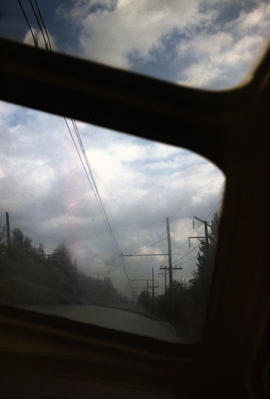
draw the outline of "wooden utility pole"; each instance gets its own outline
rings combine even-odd
[[[165,284],[165,293],[167,289],[167,271],[169,271],[169,267],[167,266],[162,266],[161,264],[160,270],[164,270]],[[174,266],[173,268],[172,266],[172,271],[179,270],[183,270],[183,267],[179,266]]]
[[[204,224],[205,235],[203,236],[192,236],[188,237],[189,243],[189,247],[190,245],[190,239],[194,239],[192,238],[199,239],[204,239],[205,241],[207,253],[208,255],[209,249],[209,239],[208,228],[209,226],[212,230],[212,226],[205,220],[203,220],[195,216],[193,218],[199,221],[203,224]],[[193,228],[194,226],[194,221],[193,223]]]
[[[169,274],[169,288],[172,289],[173,279],[172,261],[171,250],[171,245],[170,232],[169,219],[168,217],[166,218],[167,232],[168,250],[168,256]]]
[[[6,212],[6,223],[7,237],[7,241],[8,249],[10,249],[11,245],[11,240],[10,229],[9,214],[10,213]]]
[[[153,300],[155,296],[155,292],[154,279],[154,269],[152,266],[152,300]]]
[[[164,277],[165,279],[164,284],[165,282],[165,293],[167,289],[167,270],[165,269],[164,273],[165,273]]]
[[[166,221],[167,234],[168,248],[168,253],[162,253],[142,254],[124,254],[121,252],[120,256],[123,257],[140,257],[159,256],[168,256],[169,272],[169,288],[172,288],[173,278],[172,256],[171,251],[171,243],[170,232],[169,219],[167,216]],[[147,293],[148,291],[148,282],[147,284]],[[154,286],[153,282],[152,284],[152,288]],[[153,270],[152,268],[152,272],[153,274]]]
[[[202,222],[204,223],[205,235],[205,239],[207,247],[208,249],[209,243],[208,228],[208,226],[207,221]]]

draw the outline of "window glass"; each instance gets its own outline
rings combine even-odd
[[[213,267],[220,208],[224,186],[224,176],[217,167],[202,157],[187,150],[147,140],[1,102],[0,107],[0,187],[0,303],[43,313],[53,314],[82,322],[135,333],[173,342],[189,342],[198,340],[202,330]]]
[[[17,40],[28,44],[50,49],[137,72],[188,86],[216,89],[222,89],[232,87],[244,80],[248,79],[247,75],[265,47],[265,40],[268,36],[270,17],[270,5],[268,0],[185,0],[179,1],[141,0],[91,0],[87,1],[77,0],[28,0],[1,0],[0,36]]]

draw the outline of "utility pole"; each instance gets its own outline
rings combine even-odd
[[[152,302],[154,300],[155,294],[154,278],[154,269],[152,266]]]
[[[7,240],[8,248],[10,251],[11,243],[10,227],[9,217],[9,214],[10,213],[6,212],[6,224],[7,236]]]
[[[165,276],[164,275],[165,278],[165,293],[167,289],[167,272],[166,268],[164,272]]]
[[[207,252],[209,251],[209,239],[208,228],[209,226],[212,230],[212,226],[205,220],[203,220],[199,218],[196,216],[193,217],[193,218],[199,221],[203,224],[204,224],[205,235],[203,236],[192,236],[188,237],[189,243],[189,247],[190,245],[190,239],[194,239],[192,238],[199,239],[204,239],[206,244]],[[193,223],[193,228],[194,226],[194,221]]]
[[[209,243],[208,230],[207,225],[208,227],[207,221],[204,221],[205,236],[206,244],[208,249]]]
[[[165,293],[167,289],[167,271],[169,271],[170,270],[168,266],[165,266],[161,265],[160,270],[164,270],[165,284]],[[183,270],[183,267],[179,266],[174,266],[173,268],[172,266],[172,271],[179,270]]]
[[[164,273],[159,272],[159,275],[164,276],[164,292],[166,292],[167,288],[167,268],[166,270],[165,268]],[[160,270],[163,266],[161,264]]]
[[[152,298],[151,303],[152,313],[154,313],[154,306],[155,292],[155,288],[158,288],[158,286],[155,286],[154,277],[154,269],[152,266],[152,287],[151,285],[152,293]]]
[[[167,216],[166,221],[167,236],[168,248],[168,253],[162,253],[142,254],[124,254],[121,252],[120,256],[123,257],[140,257],[159,256],[168,256],[168,260],[169,268],[168,266],[169,276],[169,288],[172,288],[173,280],[173,272],[174,268],[172,266],[172,260],[171,247],[170,228],[169,223],[169,219]],[[148,291],[148,283],[147,281],[147,293]],[[152,284],[152,288],[154,286],[153,282]],[[152,272],[153,274],[153,270],[152,268]]]
[[[172,289],[173,279],[172,263],[171,248],[170,230],[169,222],[169,218],[168,217],[166,218],[167,232],[168,250],[168,255],[169,273],[169,288]]]

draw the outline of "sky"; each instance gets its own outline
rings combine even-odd
[[[68,247],[80,270],[92,276],[102,278],[109,276],[117,287],[128,295],[129,289],[123,267],[131,279],[151,278],[152,266],[157,279],[160,265],[168,265],[167,256],[156,257],[120,258],[116,248],[105,224],[95,196],[86,178],[63,118],[1,102],[0,107],[0,133],[1,147],[0,152],[1,216],[3,221],[5,211],[9,211],[11,228],[19,227],[27,235],[33,239],[34,245],[43,244],[47,253],[51,253],[58,244],[65,243]],[[188,236],[200,234],[203,230],[202,226],[198,223],[193,231],[192,220],[194,215],[204,218],[210,213],[208,220],[211,221],[214,211],[218,211],[224,185],[224,176],[213,164],[198,155],[184,149],[157,143],[78,122],[77,124],[104,205],[120,249],[125,254],[167,253],[166,217],[170,219],[173,259],[174,263],[183,256],[183,271],[176,273],[175,278],[183,276],[188,280],[194,267],[196,252],[187,253],[198,245],[197,239],[188,247]],[[147,282],[133,282],[134,286],[144,286]],[[164,287],[163,279],[160,275],[160,292]]]
[[[270,4],[265,1],[231,1],[199,0],[179,1],[141,0],[43,1],[39,3],[54,50],[186,85],[214,90],[229,88],[246,80],[264,47],[270,19]],[[0,222],[9,210],[12,227],[19,227],[32,238],[35,245],[41,242],[49,254],[58,244],[66,243],[79,269],[92,276],[102,278],[109,276],[120,291],[130,296],[130,287],[127,283],[124,268],[131,279],[151,278],[152,266],[157,279],[160,265],[169,263],[166,257],[119,258],[113,241],[105,225],[94,194],[87,180],[73,145],[63,118],[0,102]],[[166,216],[170,218],[173,260],[174,265],[180,257],[183,270],[175,273],[175,278],[184,278],[188,281],[195,266],[198,240],[193,239],[189,248],[188,236],[203,235],[203,226],[197,222],[192,227],[192,219],[195,215],[210,222],[214,212],[219,210],[225,186],[224,175],[211,163],[198,155],[183,149],[152,142],[129,135],[78,122],[78,126],[98,188],[120,250],[126,254],[167,253]],[[6,37],[32,45],[32,38],[17,2],[1,1],[0,16],[0,37]],[[28,2],[22,1],[40,46],[44,46]],[[162,292],[164,281],[160,275],[158,292]],[[147,283],[132,283],[142,287]]]
[[[156,77],[185,85],[214,89],[225,89],[245,81],[265,48],[265,37],[269,36],[270,8],[269,0],[107,0],[39,0],[40,7],[55,50]],[[0,13],[0,37],[6,37],[32,44],[33,40],[17,1],[1,0]],[[38,26],[28,1],[21,0],[29,20],[39,39],[40,46],[42,46],[42,36],[38,31]]]

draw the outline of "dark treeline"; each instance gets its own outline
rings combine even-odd
[[[209,234],[209,239],[208,246],[205,240],[201,240],[199,250],[197,256],[196,268],[192,274],[192,278],[187,283],[185,280],[173,281],[172,289],[168,288],[164,294],[153,298],[149,292],[145,291],[140,294],[138,298],[138,304],[157,317],[173,324],[177,330],[178,334],[187,339],[195,340],[199,339],[201,334],[206,315],[208,299],[212,277],[215,251],[219,218],[217,213],[215,213],[211,223],[212,228]]]
[[[197,340],[200,336],[205,319],[214,263],[214,257],[217,237],[218,219],[218,214],[215,214],[211,223],[212,228],[209,234],[209,243],[202,239],[197,256],[196,269],[192,272],[192,277],[188,282],[184,280],[173,281],[172,289],[168,288],[164,293],[153,298],[150,292],[144,291],[139,295],[137,303],[131,309],[131,303],[115,289],[109,278],[97,279],[87,276],[78,270],[76,263],[72,258],[68,249],[64,244],[58,245],[50,255],[46,254],[41,243],[37,248],[33,245],[32,240],[17,228],[12,231],[10,249],[7,245],[6,234],[4,226],[0,226],[0,303],[13,306],[26,305],[59,305],[63,304],[78,305],[99,305],[120,307],[136,311],[140,310],[146,314],[158,319],[173,324],[178,334],[186,340]]]
[[[0,226],[0,303],[8,305],[28,305],[73,304],[91,304],[110,305],[125,302],[125,298],[115,289],[109,277],[101,280],[86,276],[77,269],[76,264],[73,260],[68,249],[64,244],[58,245],[50,256],[47,256],[41,243],[37,248],[32,244],[32,240],[28,237],[19,229],[15,228],[11,235],[10,249],[6,245],[6,235],[4,226]]]

